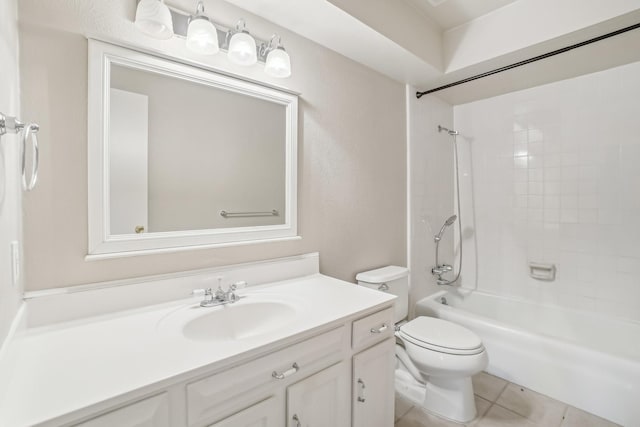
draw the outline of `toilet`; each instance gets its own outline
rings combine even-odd
[[[356,277],[358,284],[375,290],[389,293],[398,296],[395,302],[396,346],[396,365],[395,380],[396,392],[430,412],[451,420],[462,423],[475,419],[476,411],[471,377],[485,369],[488,364],[488,356],[480,338],[473,332],[457,324],[444,320],[425,316],[421,316],[407,322],[408,308],[408,268],[395,266],[389,266],[360,273]]]

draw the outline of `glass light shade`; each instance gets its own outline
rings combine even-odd
[[[291,69],[290,58],[287,52],[282,48],[276,48],[269,52],[266,59],[265,72],[272,77],[283,78],[289,77],[291,74]]]
[[[170,39],[173,35],[173,26],[171,13],[162,0],[141,0],[138,4],[136,11],[135,25],[139,30],[152,37],[159,39]]]
[[[228,56],[231,61],[239,65],[247,66],[255,64],[257,61],[257,53],[255,40],[251,35],[245,32],[237,32],[232,37],[229,44]]]
[[[208,55],[212,55],[219,52],[219,48],[217,32],[216,28],[208,19],[199,17],[194,17],[188,25],[186,44],[187,48],[196,53]]]

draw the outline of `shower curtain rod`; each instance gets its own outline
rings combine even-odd
[[[635,29],[640,28],[640,23],[635,24],[579,43],[578,43],[562,48],[531,58],[509,65],[486,72],[432,89],[421,92],[415,92],[418,99],[425,95],[446,89],[486,77],[528,64],[557,55],[574,49],[600,41]]]

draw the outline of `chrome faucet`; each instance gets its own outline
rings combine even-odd
[[[441,264],[437,266],[432,268],[432,273],[433,275],[437,275],[439,276],[445,273],[449,272],[453,270],[453,266],[445,264]]]
[[[431,271],[432,275],[437,276],[436,284],[441,285],[446,285],[451,284],[449,283],[451,282],[446,279],[442,278],[442,275],[453,270],[453,267],[450,265],[444,264],[440,264],[435,267],[433,267]]]
[[[237,302],[241,297],[235,293],[235,292],[240,284],[246,284],[246,282],[239,282],[232,284],[226,292],[222,288],[221,282],[222,278],[218,278],[218,288],[214,291],[210,288],[193,290],[192,295],[204,295],[204,299],[200,303],[200,307],[212,307],[220,305],[231,304]]]

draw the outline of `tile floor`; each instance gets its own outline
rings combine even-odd
[[[610,427],[616,427],[617,425],[568,405],[495,376],[483,372],[473,378],[475,397],[478,414],[477,418],[464,425],[468,427]],[[395,427],[459,427],[462,425],[429,414],[400,397],[396,397],[396,408]]]

